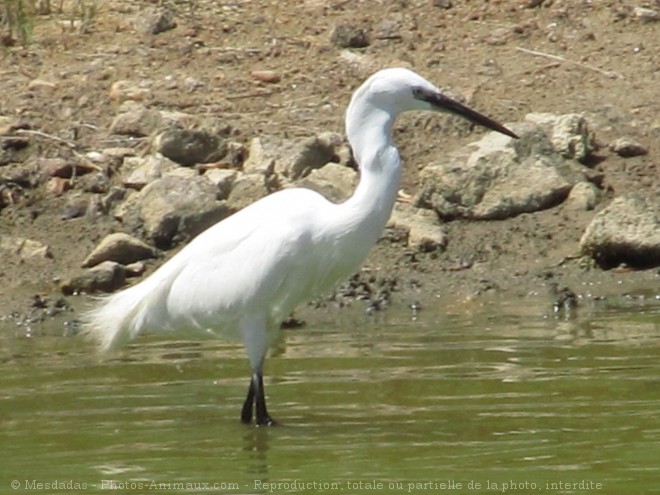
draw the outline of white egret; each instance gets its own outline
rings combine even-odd
[[[401,68],[388,68],[371,75],[353,94],[345,118],[347,136],[360,170],[360,181],[352,197],[337,205],[312,190],[301,188],[286,189],[269,195],[216,224],[198,236],[145,280],[103,300],[86,318],[88,331],[99,339],[104,349],[114,347],[145,331],[196,330],[213,334],[241,336],[253,371],[241,415],[242,422],[250,423],[254,417],[258,426],[275,424],[267,411],[263,380],[264,357],[282,322],[299,305],[331,289],[357,269],[381,234],[389,218],[399,190],[402,166],[397,149],[392,142],[392,127],[399,113],[414,110],[429,110],[457,114],[473,122],[512,137],[518,137],[501,124],[444,95],[439,89],[414,72]]]

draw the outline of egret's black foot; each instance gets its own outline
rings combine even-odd
[[[261,421],[257,420],[256,425],[258,427],[273,427],[278,426],[278,422],[269,417],[267,417]]]
[[[253,374],[245,401],[241,411],[241,421],[245,424],[251,424],[254,413],[256,427],[263,427],[276,426],[277,422],[270,417],[267,410],[264,391],[262,374],[259,372]]]

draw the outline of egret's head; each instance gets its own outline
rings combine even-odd
[[[409,69],[401,68],[389,68],[377,72],[368,79],[353,95],[351,106],[358,100],[366,100],[372,105],[393,115],[412,110],[429,110],[458,115],[474,123],[515,138],[517,137],[514,133],[499,123],[475,111],[463,104],[446,96],[435,86],[419,75]]]

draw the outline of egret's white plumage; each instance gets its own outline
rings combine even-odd
[[[353,95],[346,114],[346,132],[360,170],[360,181],[353,196],[341,204],[332,203],[316,192],[302,188],[286,189],[265,197],[206,230],[145,280],[105,299],[87,315],[87,327],[100,341],[104,350],[116,346],[145,331],[181,330],[192,329],[219,335],[241,335],[254,373],[242,413],[242,421],[251,421],[254,402],[257,425],[273,424],[266,410],[262,378],[264,356],[282,321],[299,305],[329,290],[356,270],[380,235],[392,211],[401,177],[401,161],[390,137],[394,120],[402,112],[412,110],[433,110],[457,113],[475,122],[514,137],[513,133],[499,124],[442,95],[439,89],[409,69],[394,68],[379,71],[368,79]]]

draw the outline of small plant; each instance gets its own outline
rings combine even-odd
[[[72,27],[78,27],[79,32],[83,33],[88,31],[98,13],[99,0],[57,0],[53,2],[49,0],[0,0],[0,38],[3,44],[10,45],[17,40],[24,44],[28,44],[31,39],[36,16],[54,14],[58,17],[68,19]]]
[[[3,38],[11,39],[16,38],[20,39],[23,44],[27,44],[30,40],[34,23],[36,0],[0,0],[1,3],[0,18],[3,28]]]

